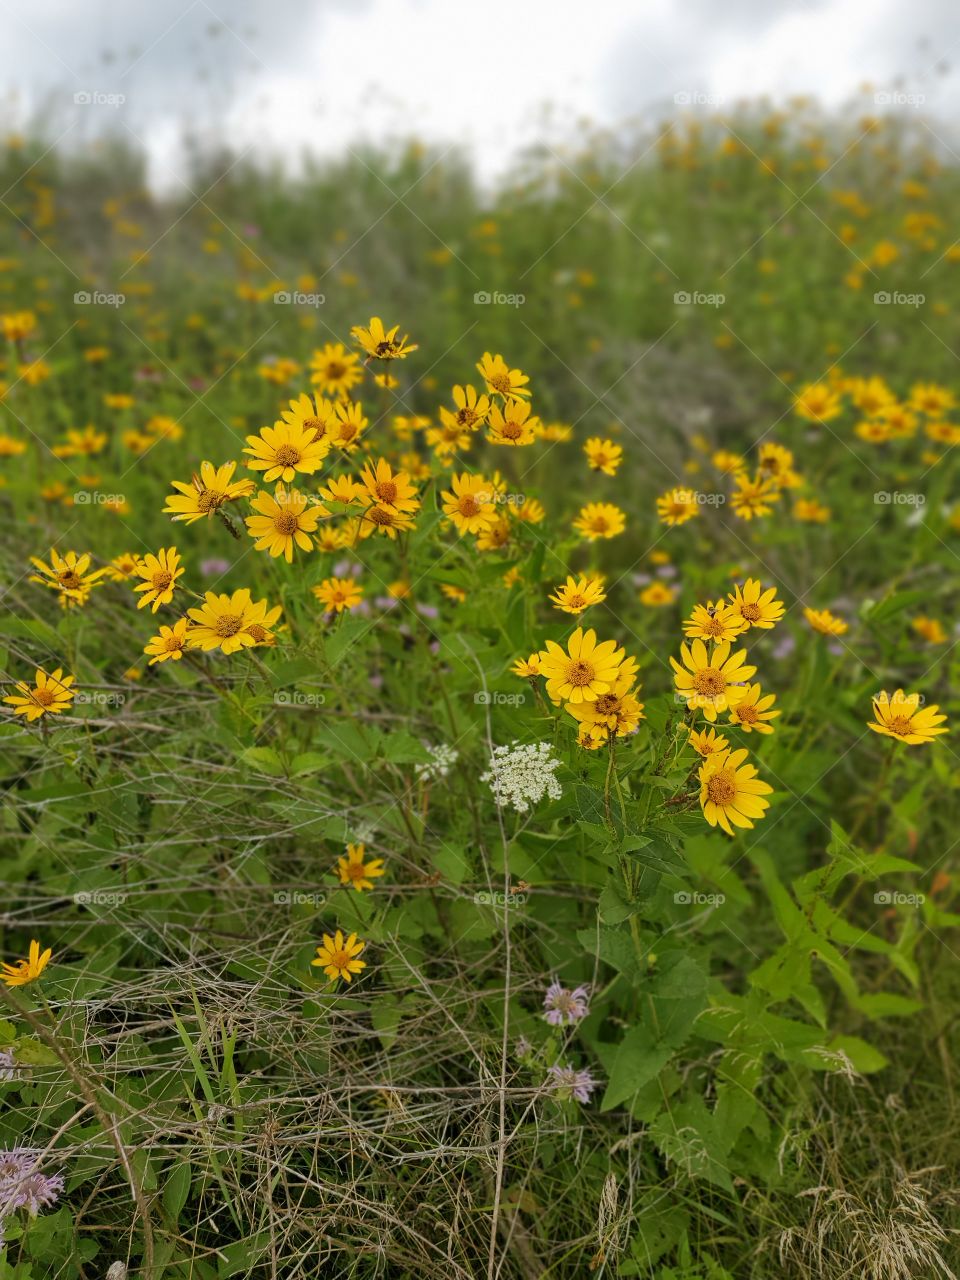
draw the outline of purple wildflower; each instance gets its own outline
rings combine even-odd
[[[561,1026],[566,1023],[573,1024],[579,1021],[589,1013],[588,1004],[589,988],[583,984],[572,990],[564,988],[558,980],[554,980],[547,989],[544,999],[545,1016],[548,1023],[554,1026]]]
[[[555,1064],[548,1069],[551,1086],[560,1100],[567,1100],[571,1097],[583,1104],[589,1103],[592,1092],[598,1087],[599,1082],[594,1079],[589,1069],[575,1069],[569,1066]]]
[[[25,1208],[32,1217],[36,1217],[41,1209],[55,1204],[64,1187],[64,1179],[60,1174],[46,1175],[39,1170],[40,1151],[31,1148],[15,1147],[8,1150],[0,1150],[0,1218],[7,1216],[16,1209]]]
[[[221,576],[227,572],[231,566],[229,561],[221,558],[209,558],[201,561],[200,566],[201,574],[206,577]]]
[[[18,1075],[15,1056],[13,1049],[9,1047],[0,1049],[0,1081],[7,1081],[16,1079]]]

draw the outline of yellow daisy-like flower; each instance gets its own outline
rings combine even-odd
[[[440,588],[443,595],[457,604],[461,604],[465,602],[467,598],[466,591],[462,588],[453,584],[441,583]]]
[[[304,393],[294,400],[290,400],[288,409],[282,411],[280,419],[275,425],[277,429],[283,425],[290,429],[291,433],[311,437],[311,441],[322,445],[327,441],[327,448],[331,447],[337,423],[335,402],[327,399],[320,393],[313,396]]]
[[[711,826],[719,825],[727,834],[734,835],[733,826],[752,829],[755,820],[763,817],[770,803],[762,797],[772,792],[772,788],[757,777],[756,767],[743,763],[749,753],[744,749],[714,754],[706,758],[699,771],[701,785],[700,800],[704,817]]]
[[[539,652],[540,672],[545,678],[547,694],[554,703],[595,701],[600,695],[610,692],[616,680],[625,656],[624,652],[612,639],[597,644],[596,634],[592,629],[585,631],[578,627],[569,638],[566,651],[554,641],[547,640],[545,650]]]
[[[0,979],[8,987],[17,987],[26,985],[38,979],[52,957],[52,949],[48,948],[41,952],[39,940],[31,940],[27,958],[18,960],[13,964],[3,963]]]
[[[902,689],[898,689],[891,697],[884,691],[872,700],[875,721],[868,722],[868,726],[876,732],[911,745],[927,744],[936,736],[950,731],[945,727],[946,715],[938,714],[939,706],[935,704],[928,707],[920,707],[921,694],[905,695]]]
[[[160,625],[159,634],[150,639],[143,652],[150,657],[148,665],[152,665],[169,660],[181,660],[187,641],[188,620],[182,617],[171,627]]]
[[[799,499],[794,503],[793,514],[798,521],[809,523],[826,523],[830,520],[832,513],[830,508],[813,499]]]
[[[477,535],[476,540],[476,547],[478,551],[492,551],[502,549],[509,542],[511,534],[511,522],[505,514],[499,513],[491,522],[485,525]]]
[[[360,326],[353,326],[350,333],[370,358],[385,360],[401,359],[419,348],[416,344],[409,344],[408,335],[398,338],[399,325],[395,325],[388,332],[379,317],[372,317],[367,328]]]
[[[772,481],[782,488],[796,488],[803,482],[800,476],[794,469],[794,455],[790,450],[774,442],[761,443],[758,453],[758,473]]]
[[[717,733],[715,727],[699,731],[688,728],[688,743],[701,757],[705,758],[725,750],[729,747],[728,739]]]
[[[518,659],[510,669],[512,673],[521,678],[533,679],[541,675],[540,662],[540,653],[533,653],[526,659]]]
[[[587,702],[568,703],[566,709],[580,724],[580,737],[586,736],[604,741],[614,737],[629,736],[638,730],[640,720],[644,719],[643,711],[644,705],[638,700],[634,686],[635,670],[632,663],[624,663],[609,692],[599,694],[595,700]]]
[[[544,506],[538,499],[526,497],[522,502],[514,506],[513,511],[515,520],[532,524],[539,524],[545,519],[546,513]]]
[[[728,598],[731,602],[731,608],[751,627],[770,630],[784,616],[785,608],[782,602],[776,599],[776,587],[764,589],[759,581],[748,578],[742,587],[738,584]]]
[[[498,517],[494,486],[481,474],[470,474],[465,472],[451,476],[451,489],[441,494],[442,508],[460,533],[475,535],[480,533]]]
[[[175,547],[159,550],[158,555],[148,554],[138,563],[135,574],[143,580],[133,591],[143,593],[137,605],[138,609],[151,605],[152,612],[156,613],[160,605],[168,603],[172,600],[177,584],[177,579],[186,571],[180,563],[178,552]]]
[[[938,416],[953,409],[955,405],[955,397],[950,390],[937,384],[929,383],[915,383],[911,389],[909,403],[911,407],[930,416]]]
[[[388,462],[380,457],[374,467],[367,463],[360,472],[360,479],[370,501],[393,511],[414,512],[420,508],[420,499],[406,472],[402,471],[394,472]]]
[[[622,533],[626,524],[625,513],[616,505],[608,503],[588,503],[582,508],[573,523],[574,528],[587,540],[594,541],[602,538],[609,539]]]
[[[356,934],[352,933],[347,937],[338,929],[333,937],[327,934],[323,934],[323,944],[317,947],[317,957],[311,961],[311,965],[322,967],[326,975],[333,981],[340,979],[348,983],[366,967],[366,962],[357,958],[364,949],[366,944],[358,940]]]
[[[101,452],[106,445],[109,437],[106,432],[98,432],[92,424],[88,424],[84,429],[68,429],[66,433],[66,441],[53,447],[52,452],[59,458],[67,458],[77,456],[87,456],[91,457]]]
[[[531,407],[528,401],[514,399],[505,401],[502,410],[499,405],[494,405],[490,408],[487,426],[486,440],[492,444],[517,447],[530,445],[536,441],[536,430],[539,420],[536,416],[530,417]]]
[[[531,392],[526,385],[530,378],[518,369],[510,369],[500,354],[485,352],[482,359],[476,366],[478,371],[484,379],[489,393],[498,395],[504,400],[530,397]]]
[[[321,516],[327,514],[321,504],[312,503],[308,495],[292,488],[288,490],[283,484],[277,484],[274,497],[265,491],[259,492],[250,504],[258,514],[246,517],[245,522],[250,536],[256,539],[254,549],[267,551],[273,558],[283,555],[287,563],[292,563],[295,546],[306,552],[313,549],[312,535]]]
[[[677,596],[677,590],[660,581],[655,581],[640,591],[638,598],[641,604],[648,607],[664,607],[673,603]]]
[[[363,374],[358,354],[347,351],[342,343],[327,343],[323,348],[314,352],[310,361],[311,381],[323,394],[346,398],[354,385],[363,380]]]
[[[32,556],[30,563],[38,570],[38,574],[30,576],[30,581],[44,585],[58,592],[64,605],[68,607],[83,604],[89,596],[91,588],[99,582],[108,572],[107,567],[89,572],[91,557],[89,553],[79,554],[70,550],[62,556],[54,549],[50,550],[50,564]]]
[[[746,732],[756,731],[767,735],[774,731],[774,727],[767,722],[779,716],[782,712],[771,709],[776,699],[774,693],[761,697],[761,684],[757,683],[748,687],[744,696],[729,711],[729,723],[743,729]]]
[[[415,526],[415,522],[411,514],[386,505],[374,504],[350,522],[355,536],[363,540],[378,534],[395,541],[399,533],[411,531]]]
[[[842,412],[842,404],[839,396],[826,384],[807,384],[794,401],[794,411],[801,417],[808,421],[819,423],[830,421]]]
[[[700,709],[709,721],[715,721],[718,713],[726,711],[746,695],[745,682],[756,673],[756,667],[746,664],[747,654],[743,649],[731,655],[729,641],[719,642],[709,654],[703,640],[694,640],[691,645],[681,644],[682,665],[671,656],[670,661],[675,673],[676,690],[686,701],[689,709]]]
[[[731,507],[735,515],[744,520],[750,520],[763,517],[770,514],[775,503],[780,499],[781,491],[776,481],[759,473],[753,480],[748,475],[741,473],[736,476],[735,488],[730,500]]]
[[[948,637],[947,633],[939,620],[921,615],[911,621],[911,628],[917,635],[927,643],[933,645],[939,645],[945,643]]]
[[[368,420],[363,414],[362,403],[352,401],[338,401],[334,407],[335,419],[331,427],[332,443],[345,452],[352,453],[358,448],[361,436],[368,424]]]
[[[714,467],[724,474],[735,474],[746,469],[746,461],[742,456],[731,451],[719,450],[712,455],[711,461]]]
[[[622,461],[623,455],[623,448],[608,438],[592,437],[585,442],[584,449],[590,469],[598,471],[609,476],[614,476]]]
[[[374,889],[373,879],[385,874],[383,859],[373,859],[366,861],[365,844],[347,844],[346,855],[338,858],[337,869],[341,885],[351,885],[358,892]]]
[[[550,597],[556,608],[576,616],[592,605],[600,603],[607,598],[601,578],[590,576],[584,576],[577,579],[569,575],[564,585],[558,588]]]
[[[71,687],[75,682],[76,677],[72,675],[64,676],[62,667],[48,674],[38,667],[35,672],[35,682],[32,687],[25,682],[16,682],[16,693],[7,696],[2,700],[13,707],[15,715],[24,715],[29,723],[47,714],[59,714],[69,709],[76,693]]]
[[[355,608],[363,599],[363,591],[353,578],[344,578],[332,577],[323,580],[320,584],[311,588],[312,594],[323,604],[326,611],[338,613]]]
[[[26,443],[3,433],[0,437],[0,457],[12,457],[22,455],[26,450]]]
[[[247,447],[242,451],[251,457],[246,464],[249,469],[263,471],[266,484],[275,480],[292,481],[297,473],[311,474],[319,468],[333,444],[326,429],[318,438],[314,429],[303,424],[293,424],[280,420],[273,426],[264,426],[258,435],[247,435]]]
[[[190,483],[173,481],[172,485],[177,492],[168,495],[164,513],[170,514],[174,521],[182,521],[189,524],[205,517],[210,517],[225,504],[250,495],[255,489],[254,481],[247,479],[233,482],[232,477],[237,465],[233,460],[216,468],[210,461],[202,461],[199,475],[195,473]]]
[[[227,654],[270,641],[271,635],[269,630],[280,613],[279,605],[269,612],[266,601],[252,602],[250,590],[243,588],[229,595],[206,591],[203,605],[187,610],[192,623],[187,632],[187,646],[207,651],[218,648]]]
[[[365,487],[349,475],[341,475],[332,478],[321,488],[320,493],[324,499],[351,505],[359,503],[364,499],[366,492]]]
[[[681,487],[675,487],[656,499],[657,514],[662,521],[669,526],[681,525],[700,514],[700,507],[694,490]]]
[[[110,580],[117,582],[125,581],[136,575],[141,560],[135,553],[127,552],[113,558],[107,569],[107,575]]]
[[[804,617],[814,630],[824,635],[839,636],[845,634],[848,630],[848,624],[834,615],[828,610],[817,610],[807,607],[804,610]]]
[[[452,394],[456,408],[455,414],[443,406],[439,408],[440,419],[446,427],[472,432],[477,431],[486,421],[490,411],[491,403],[487,395],[478,393],[472,385],[455,385],[452,390]]]
[[[716,604],[696,605],[689,619],[682,624],[686,637],[716,642],[731,641],[747,629],[747,622],[736,609],[722,601],[717,601]]]

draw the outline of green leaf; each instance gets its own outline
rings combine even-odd
[[[671,1057],[672,1051],[668,1046],[651,1043],[648,1031],[643,1027],[635,1027],[629,1031],[617,1047],[608,1065],[608,1083],[601,1105],[601,1111],[607,1111],[620,1105],[636,1095],[639,1090],[656,1077]]]

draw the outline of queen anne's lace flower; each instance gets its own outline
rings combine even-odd
[[[515,741],[509,746],[494,747],[489,770],[482,775],[480,780],[489,783],[499,807],[512,806],[517,812],[526,813],[547,794],[552,800],[562,797],[562,789],[554,774],[561,761],[553,756],[551,744],[546,742],[522,745]]]
[[[459,758],[459,753],[452,747],[446,744],[432,745],[428,743],[423,743],[431,758],[429,762],[417,764],[414,769],[418,778],[426,782],[434,782],[446,777],[453,766]]]

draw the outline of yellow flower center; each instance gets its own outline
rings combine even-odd
[[[376,495],[380,501],[388,503],[394,503],[398,495],[398,484],[393,480],[380,482],[375,485],[375,491]]]
[[[460,496],[458,503],[458,509],[460,514],[465,517],[472,517],[480,513],[480,504],[473,495],[465,494]]]
[[[323,437],[326,431],[326,425],[319,418],[313,417],[303,421],[303,427],[305,431],[313,433],[313,441],[317,440]],[[278,461],[280,451],[278,449]]]
[[[725,630],[725,624],[722,618],[718,615],[708,616],[706,621],[702,624],[702,630],[708,634],[715,637],[723,634]]]
[[[504,437],[510,439],[518,439],[522,434],[523,429],[521,424],[510,420],[505,420],[500,430],[500,434]]]
[[[329,961],[330,966],[340,969],[347,969],[351,958],[345,949],[330,952]]]
[[[459,410],[456,416],[456,420],[459,426],[472,429],[478,419],[478,415],[472,410],[468,408],[464,408]]]
[[[247,634],[251,636],[257,643],[262,643],[270,638],[270,634],[260,623],[253,623],[245,629]]]
[[[172,573],[162,570],[155,573],[152,578],[152,584],[155,590],[160,591],[166,590],[170,585],[172,581]]]
[[[708,799],[714,804],[721,807],[728,805],[736,798],[737,790],[734,776],[729,770],[715,774],[707,781],[707,791]]]
[[[166,652],[176,652],[182,650],[184,641],[182,637],[176,634],[172,634],[163,641]]]
[[[76,590],[81,588],[83,584],[80,576],[73,570],[66,570],[57,575],[60,586],[67,590]]]
[[[761,611],[759,605],[752,603],[742,602],[740,605],[740,611],[743,618],[751,622],[757,621],[761,616]]]
[[[295,511],[284,510],[276,514],[274,518],[274,523],[276,531],[283,536],[291,536],[299,527],[299,520],[298,515]]]
[[[698,694],[713,697],[719,696],[726,689],[726,681],[721,671],[711,667],[706,667],[694,674],[693,685]]]
[[[205,488],[198,493],[197,500],[197,507],[200,512],[209,514],[211,512],[219,508],[225,500],[225,494],[219,491]]]
[[[345,443],[352,441],[357,434],[358,428],[356,424],[352,422],[345,422],[341,424],[339,431],[340,440]]]
[[[34,701],[45,707],[52,705],[55,700],[55,693],[48,687],[41,688],[36,688],[31,695]]]
[[[501,374],[488,378],[489,383],[494,390],[503,395],[509,394],[512,390],[512,384],[509,375]]]
[[[330,361],[326,367],[326,377],[331,381],[335,381],[343,378],[348,371],[345,365],[336,361]]]
[[[569,663],[567,671],[567,680],[573,687],[580,688],[590,685],[596,675],[595,667],[591,664],[582,660],[574,660]]]
[[[742,722],[751,724],[757,722],[759,718],[759,713],[756,707],[752,705],[745,705],[737,708],[735,713],[738,719]]]
[[[285,466],[296,466],[301,460],[302,455],[298,449],[290,444],[283,444],[276,450],[275,457],[276,463]]]
[[[377,344],[375,351],[378,358],[388,358],[399,350],[399,344],[395,341],[384,341]]]
[[[616,714],[618,712],[620,700],[618,696],[612,693],[607,693],[599,696],[593,705],[599,714],[605,716]]]
[[[590,524],[591,531],[598,533],[605,533],[609,526],[608,522],[605,516],[594,516]]]
[[[567,596],[566,604],[568,608],[581,610],[587,607],[588,602],[585,596],[581,594],[573,593]]]
[[[376,525],[383,527],[390,527],[395,523],[393,514],[390,512],[380,507],[373,507],[368,514],[370,521]]]
[[[221,638],[233,637],[241,628],[243,624],[243,619],[241,615],[231,614],[220,615],[216,621],[213,628],[216,635]]]
[[[365,865],[361,862],[356,862],[347,864],[346,873],[349,879],[353,881],[358,881],[366,878]]]
[[[907,736],[913,732],[912,722],[912,718],[908,716],[900,715],[895,717],[887,722],[887,728],[892,732],[900,736]]]

